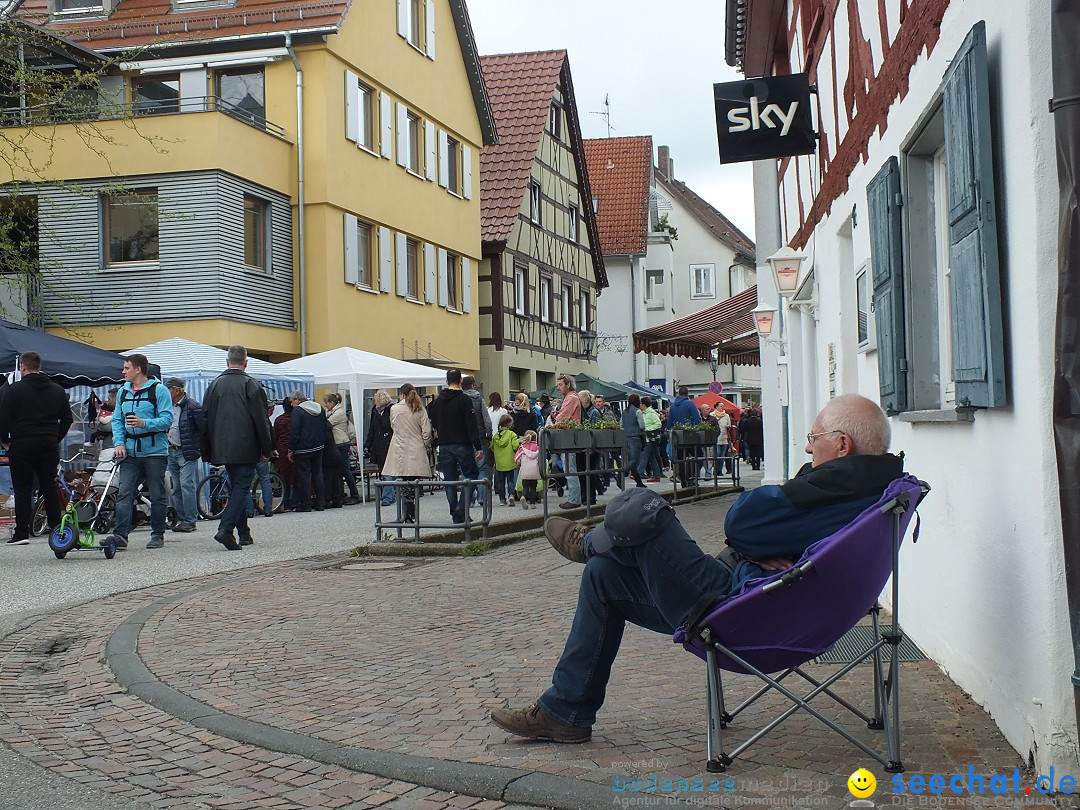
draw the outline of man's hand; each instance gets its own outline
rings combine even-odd
[[[114,460],[123,460],[126,456],[126,448],[123,444],[114,446]]]
[[[294,459],[294,455],[293,451],[289,450],[287,456],[288,454],[288,458],[290,461]]]
[[[484,455],[484,451],[482,449],[475,452],[475,459],[478,461],[482,459]]]
[[[794,561],[788,558],[778,557],[773,557],[762,560],[754,561],[762,570],[771,572],[785,570],[794,566]]]

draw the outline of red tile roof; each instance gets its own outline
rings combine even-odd
[[[505,242],[510,236],[523,205],[532,169],[548,119],[550,106],[566,60],[566,51],[504,54],[480,57],[480,63],[499,137],[499,144],[485,147],[481,153],[481,207],[482,241],[495,243]]]
[[[626,137],[584,140],[590,185],[594,197],[598,199],[597,216],[601,249],[604,255],[644,254],[646,250],[649,219],[649,198],[652,164],[652,136]]]
[[[36,22],[75,42],[99,49],[133,48],[150,45],[208,41],[277,33],[320,30],[337,30],[349,5],[348,0],[237,0],[235,7],[202,9],[173,13],[170,0],[122,0],[107,20],[60,22],[49,22],[48,0],[25,0],[19,11],[20,17]]]

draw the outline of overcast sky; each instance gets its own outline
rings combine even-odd
[[[665,2],[638,0],[466,0],[481,54],[567,49],[584,138],[607,137],[605,120],[600,114],[605,96],[610,97],[612,136],[652,135],[654,147],[668,144],[675,164],[675,176],[716,207],[752,239],[754,234],[751,163],[719,165],[711,84],[741,78],[724,60],[724,3],[719,0],[669,0]]]

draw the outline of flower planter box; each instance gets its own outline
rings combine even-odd
[[[671,441],[674,446],[681,447],[693,447],[700,446],[700,434],[698,431],[684,430],[671,430]]]
[[[706,430],[699,433],[700,441],[703,446],[715,446],[719,439],[721,433],[717,430]]]
[[[584,450],[591,448],[591,438],[588,431],[580,430],[551,429],[544,432],[546,449],[554,451]]]
[[[598,429],[587,431],[592,436],[592,448],[598,450],[620,450],[625,446],[626,440],[624,431],[620,429]]]

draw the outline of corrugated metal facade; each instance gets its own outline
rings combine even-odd
[[[71,326],[172,320],[225,319],[289,328],[294,328],[293,231],[290,198],[222,172],[162,174],[80,182],[75,186],[41,188],[39,198],[40,267],[49,280],[42,301],[50,315]],[[127,190],[158,189],[159,262],[104,267],[104,223],[102,193],[120,189]],[[269,203],[268,269],[265,273],[244,266],[244,198],[247,194]]]

